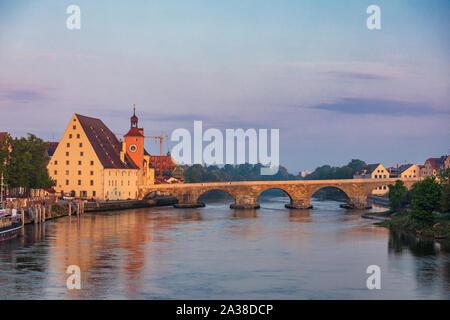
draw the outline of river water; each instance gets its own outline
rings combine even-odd
[[[162,207],[88,214],[48,221],[43,225],[28,225],[20,238],[0,244],[0,298],[5,299],[450,299],[450,255],[447,248],[437,243],[422,243],[390,235],[388,229],[372,226],[373,221],[361,218],[360,213],[339,208],[339,203],[332,201],[312,201],[314,210],[290,210],[284,208],[285,197],[261,200],[261,210],[236,211],[229,208],[229,203],[208,203],[204,209],[178,209]],[[381,269],[381,290],[369,290],[365,283],[369,276],[366,272],[368,265],[378,265]],[[78,265],[81,270],[81,289],[67,289],[66,281],[69,276],[66,272],[68,265]]]

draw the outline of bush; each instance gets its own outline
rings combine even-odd
[[[416,219],[429,223],[434,222],[434,216],[433,211],[437,211],[440,209],[441,191],[441,187],[434,177],[428,177],[423,180],[415,183],[412,190],[412,216]]]
[[[390,210],[392,213],[396,212],[400,212],[404,211],[405,208],[408,203],[408,190],[404,185],[404,184],[401,180],[397,180],[395,184],[396,185],[389,185],[389,193],[388,193],[390,204]]]

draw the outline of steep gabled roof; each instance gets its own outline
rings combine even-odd
[[[115,135],[111,131],[100,119],[88,117],[83,115],[75,114],[87,137],[101,163],[104,168],[113,169],[138,169],[137,165],[132,160],[126,153],[124,158],[125,162],[124,164],[120,158],[120,152],[122,148],[121,144]]]
[[[379,163],[377,164],[369,164],[358,169],[355,172],[356,175],[367,174],[372,174],[375,169],[381,164]]]
[[[428,162],[430,163],[431,167],[435,170],[441,169],[440,168],[441,158],[430,158],[426,160],[425,163]]]
[[[414,165],[412,164],[404,164],[398,167],[398,172],[401,173],[402,173],[408,169],[412,166]]]

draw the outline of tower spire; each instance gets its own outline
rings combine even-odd
[[[133,104],[133,115],[130,120],[131,120],[131,127],[133,128],[137,128],[138,126],[138,119],[136,115],[135,114],[136,106],[137,105]]]

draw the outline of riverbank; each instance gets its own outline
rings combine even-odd
[[[393,213],[389,210],[388,211],[373,213],[367,213],[362,215],[363,218],[377,220],[376,225],[381,227],[385,227],[396,233],[412,235],[413,236],[417,236],[429,239],[442,240],[440,239],[450,240],[450,214],[437,214],[433,223],[425,223],[414,218],[408,213],[399,214]]]
[[[92,202],[85,202],[83,213],[122,210],[141,208],[173,205],[177,202],[175,198],[171,197],[163,197],[147,200],[130,200],[114,201]],[[69,203],[59,202],[61,203],[51,204],[51,213],[47,212],[45,221],[51,220],[67,216],[69,215]],[[34,224],[34,217],[29,214],[25,214],[25,219],[24,224]],[[72,208],[71,215],[77,215],[76,211]]]

